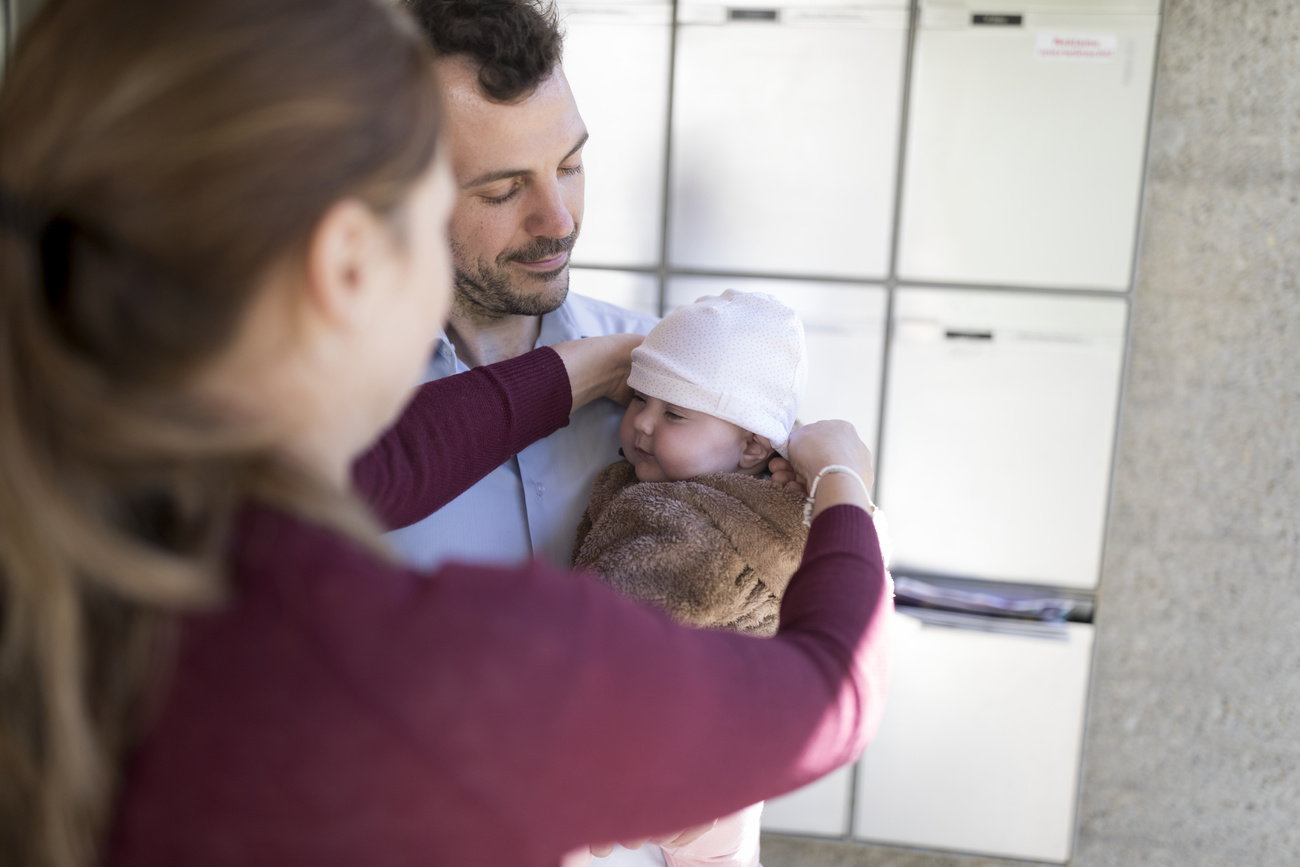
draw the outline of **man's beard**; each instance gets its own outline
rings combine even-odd
[[[464,248],[453,241],[451,245],[455,268],[453,313],[477,319],[497,319],[509,315],[539,316],[553,311],[563,304],[569,288],[568,260],[555,271],[534,274],[509,270],[512,261],[530,262],[549,258],[572,249],[578,234],[576,226],[572,234],[563,239],[539,238],[525,247],[506,251],[499,255],[491,265],[480,259],[467,268]]]

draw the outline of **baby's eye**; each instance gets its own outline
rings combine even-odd
[[[645,398],[641,395],[634,392],[631,398],[632,402],[645,403]]]
[[[683,420],[686,418],[681,415],[670,410],[666,410],[664,415],[668,418],[672,420]]]

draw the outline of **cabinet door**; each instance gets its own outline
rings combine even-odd
[[[895,569],[1082,588],[1093,588],[1098,581],[1111,471],[1127,309],[1125,299],[1022,293],[906,288],[895,292],[887,401],[878,475],[879,503],[890,515]]]
[[[1158,22],[1155,14],[1088,15],[1026,12],[1021,15],[978,16],[1010,24],[974,24],[978,10],[963,4],[923,2],[914,60],[900,233],[899,276],[910,280],[1073,288],[1128,289],[1133,261]]]
[[[718,295],[727,288],[771,294],[796,311],[804,326],[808,357],[808,382],[798,419],[804,423],[830,418],[844,419],[853,423],[864,443],[875,444],[879,410],[885,330],[886,290],[874,285],[839,285],[813,282],[742,278],[676,277],[668,280],[665,311],[705,295]]]
[[[847,765],[796,791],[767,801],[762,812],[762,828],[764,832],[803,834],[832,837],[843,837],[849,833],[851,788],[853,767]]]
[[[565,33],[563,66],[591,138],[583,154],[585,181],[585,205],[580,238],[574,250],[575,264],[633,267],[657,265],[660,260],[663,214],[665,150],[667,143],[671,2],[565,2],[559,6]]]
[[[740,9],[684,3],[680,6],[674,80],[668,261],[677,268],[769,274],[884,278],[888,267],[907,16],[904,3],[894,3],[894,9],[835,6]]]
[[[1070,624],[1060,640],[927,626],[902,613],[895,620],[893,668],[888,702],[879,732],[859,763],[853,834],[862,840],[1064,863],[1070,855],[1093,633],[1091,625]]]
[[[570,273],[570,291],[611,303],[624,308],[646,313],[655,316],[659,316],[659,278],[655,275],[646,273],[573,267]]]

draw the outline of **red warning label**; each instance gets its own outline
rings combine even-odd
[[[1116,58],[1118,41],[1116,35],[1037,33],[1036,38],[1035,58],[1040,60],[1093,62],[1109,62]]]

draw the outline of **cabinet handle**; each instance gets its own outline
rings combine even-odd
[[[728,19],[732,21],[765,21],[776,22],[778,18],[778,9],[748,8],[729,8],[728,13]]]
[[[1018,27],[1023,25],[1023,15],[1015,14],[1004,14],[974,13],[971,20],[973,25],[990,26],[1013,26]]]

